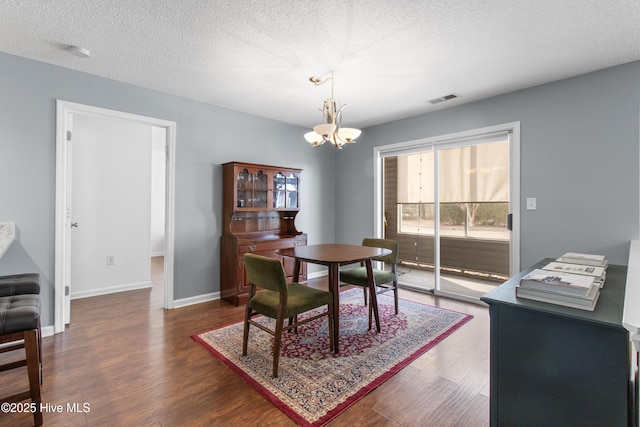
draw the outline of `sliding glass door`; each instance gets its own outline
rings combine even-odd
[[[400,241],[400,260],[399,272],[401,280],[406,286],[422,290],[432,290],[435,286],[433,271],[435,264],[435,230],[433,165],[435,153],[426,146],[426,150],[415,154],[385,157],[384,164],[385,189],[384,193],[385,219],[385,237]]]
[[[511,202],[519,184],[512,164],[518,153],[512,128],[498,131],[482,130],[436,141],[420,141],[410,144],[378,148],[380,181],[378,200],[382,209],[380,235],[400,241],[400,282],[406,287],[475,300],[509,277],[513,265],[517,265],[517,234],[510,228],[514,223],[512,214],[518,209]]]
[[[439,209],[439,277],[435,289],[444,293],[478,298],[509,277],[509,231],[506,226],[509,210],[509,147],[508,134],[495,137],[502,140],[490,142],[473,141],[445,145],[436,149],[437,157]]]

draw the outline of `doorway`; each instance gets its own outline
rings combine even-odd
[[[141,198],[148,199],[147,205],[151,205],[149,184],[151,180],[152,138],[161,131],[166,158],[164,174],[164,249],[164,308],[173,308],[173,242],[175,146],[175,123],[158,119],[62,101],[57,102],[56,174],[56,240],[55,261],[56,265],[54,333],[63,332],[66,324],[70,322],[70,304],[71,294],[109,291],[107,282],[99,282],[109,275],[116,276],[126,270],[130,276],[133,270],[146,270],[146,275],[150,274],[151,251],[150,226],[147,219],[142,231],[134,227],[128,231],[129,235],[141,233],[146,242],[134,249],[126,237],[109,241],[109,234],[88,223],[81,224],[73,209],[83,209],[97,215],[119,217],[119,228],[125,228],[131,223],[136,224],[134,209],[126,210],[128,205]],[[93,270],[97,273],[91,281],[97,283],[98,290],[77,289],[72,282],[77,275],[72,268],[72,260],[79,257],[77,249],[73,252],[74,240],[101,238],[96,233],[103,233],[102,240],[108,242],[93,253]],[[86,143],[93,132],[97,131],[101,134],[109,134],[115,128],[125,133],[111,135],[110,140],[98,139],[97,149],[89,152],[95,159],[87,158],[87,150],[79,150],[74,157],[74,131],[78,137],[84,133],[82,140]],[[145,176],[145,185],[137,190],[130,188],[124,175],[116,172],[128,167],[136,167],[137,162],[146,163],[140,170]],[[74,200],[74,194],[83,198],[91,197],[91,191],[100,192],[100,198],[110,192],[111,183],[115,189],[111,200],[107,200],[101,209],[95,204],[78,205]],[[134,259],[146,250],[146,265],[125,267],[128,260]],[[135,141],[123,142],[123,135],[136,135],[147,139],[142,150]],[[151,285],[151,279],[130,282],[120,290],[132,289]],[[74,171],[92,182],[74,182]],[[82,227],[85,235],[75,233]],[[130,199],[120,197],[127,193]],[[120,153],[115,154],[120,144]],[[146,214],[151,216],[150,207]],[[112,282],[120,279],[112,277]]]
[[[519,123],[512,123],[472,131],[375,148],[376,178],[376,234],[400,241],[399,281],[406,287],[475,302],[484,294],[519,270]]]

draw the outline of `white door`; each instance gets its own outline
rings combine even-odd
[[[150,270],[151,190],[151,159],[152,129],[150,125],[90,115],[75,115],[71,141],[73,151],[72,172],[71,245],[70,298],[78,298],[147,287],[151,286]]]

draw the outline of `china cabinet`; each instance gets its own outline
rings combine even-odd
[[[248,252],[279,259],[283,264],[288,282],[293,278],[294,260],[276,254],[277,249],[307,245],[307,235],[297,230],[294,220],[300,209],[299,198],[300,169],[238,162],[230,162],[223,164],[223,209],[221,247],[221,297],[234,305],[240,305],[246,302],[249,286],[245,276],[243,258],[244,254]],[[306,268],[302,267],[300,281],[306,280]]]

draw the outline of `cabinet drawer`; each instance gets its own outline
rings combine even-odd
[[[282,239],[270,241],[262,241],[246,244],[242,242],[239,247],[239,254],[250,253],[255,253],[269,251],[274,251],[280,249],[288,248],[298,246],[306,246],[306,239],[298,239],[293,238],[289,239]]]

